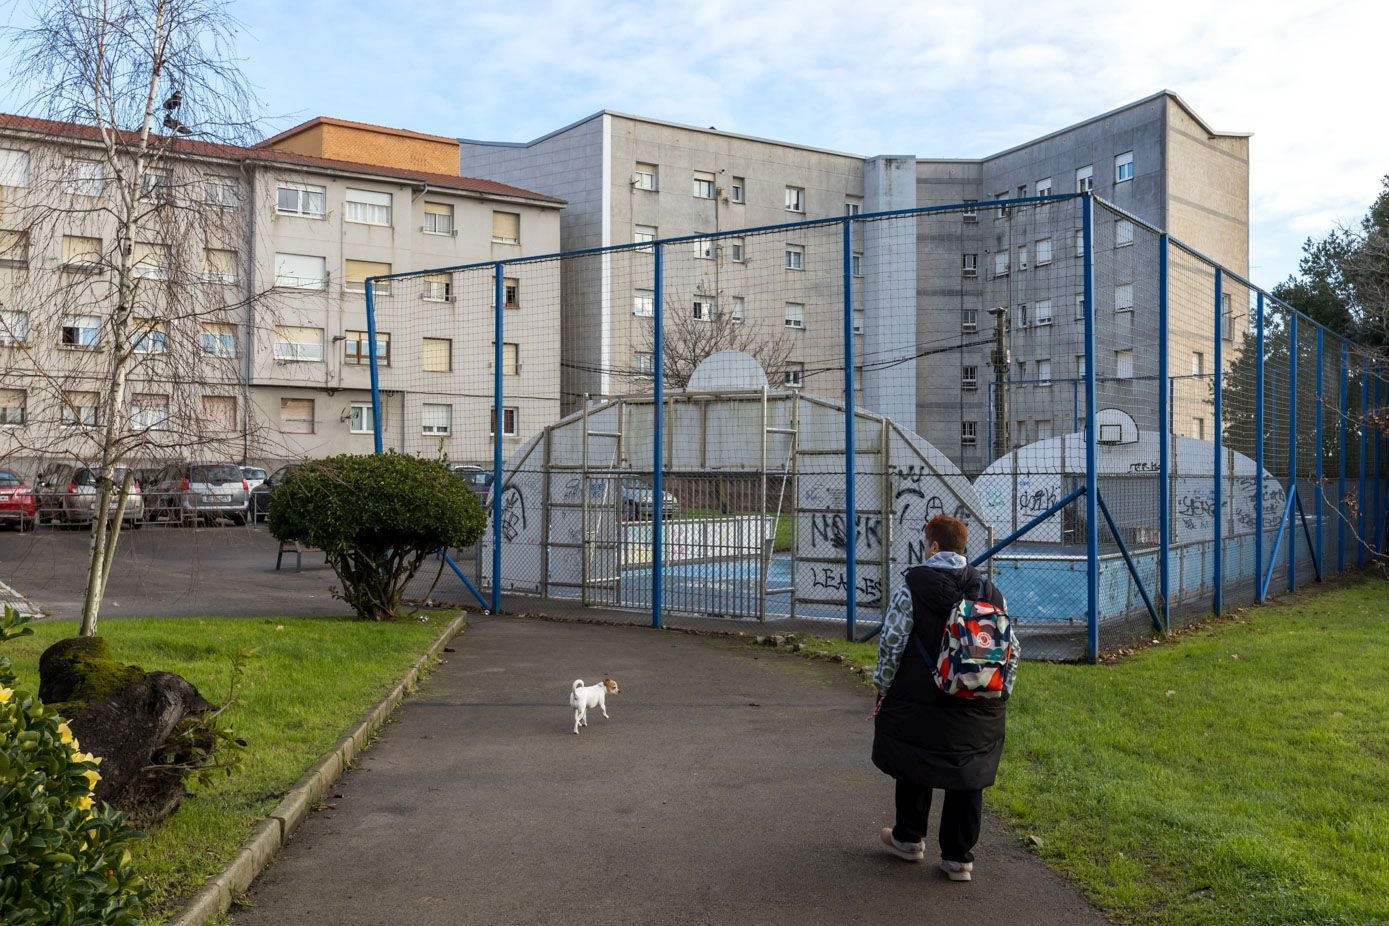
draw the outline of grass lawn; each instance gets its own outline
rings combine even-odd
[[[154,892],[150,921],[159,922],[230,860],[253,826],[277,804],[285,791],[353,724],[398,681],[442,631],[448,617],[436,615],[429,620],[385,624],[336,618],[108,620],[101,626],[116,658],[142,667],[175,672],[188,678],[209,700],[219,704],[227,695],[233,656],[240,651],[251,652],[237,696],[240,702],[227,714],[238,734],[249,741],[242,767],[232,776],[218,776],[206,785],[192,784],[194,792],[175,814],[153,828],[137,851],[139,868]],[[35,634],[4,645],[24,686],[38,690],[37,657],[48,644],[74,633],[77,624],[70,622],[34,623]]]
[[[1042,838],[1041,855],[1072,878],[1119,922],[1143,924],[1389,924],[1389,583],[1374,580],[1255,609],[1119,661],[1095,666],[1024,663],[1009,710],[1008,739],[998,785],[986,795],[986,804],[1025,833]],[[872,665],[874,646],[802,639],[809,649],[842,653],[851,663]]]

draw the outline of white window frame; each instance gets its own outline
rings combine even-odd
[[[1114,180],[1116,184],[1133,180],[1134,174],[1134,152],[1131,150],[1115,156],[1114,163]]]
[[[805,188],[788,185],[785,188],[785,211],[801,214],[806,213],[806,205]]]
[[[1049,298],[1035,301],[1033,308],[1033,324],[1036,326],[1047,326],[1053,324],[1053,311],[1052,302]]]
[[[1018,263],[1018,268],[1020,272],[1028,270],[1028,263],[1029,251],[1028,246],[1024,244],[1019,246],[1018,251],[1019,256]]]
[[[695,259],[712,260],[715,256],[715,248],[714,239],[710,237],[701,237],[693,239],[692,244]]]
[[[420,230],[423,234],[455,237],[457,232],[455,204],[426,201],[424,205],[423,220]],[[436,210],[448,210],[446,211],[429,211],[431,207]]]
[[[784,327],[799,330],[806,330],[805,315],[805,305],[802,303],[790,302],[786,302],[784,313]]]
[[[1083,259],[1085,256],[1085,238],[1083,229],[1075,229],[1074,240],[1075,255],[1077,259]]]
[[[715,195],[715,175],[711,173],[702,171],[695,171],[692,178],[692,197],[699,199],[713,199]]]
[[[375,429],[374,408],[371,402],[352,402],[349,408],[348,419],[349,434],[374,434]]]
[[[695,295],[692,300],[692,318],[698,321],[708,322],[713,320],[716,311],[714,298],[706,295]]]
[[[1053,259],[1052,239],[1050,237],[1042,239],[1037,239],[1035,249],[1035,265],[1039,267],[1051,264]]]
[[[1115,223],[1115,249],[1134,245],[1135,235],[1135,227],[1133,222],[1127,219],[1118,219]]]
[[[1114,351],[1115,359],[1116,379],[1134,379],[1134,352],[1132,348]]]
[[[69,427],[92,427],[97,425],[99,420],[99,395],[94,392],[80,392],[64,392],[60,416],[62,425]],[[73,400],[77,397],[81,397],[92,404],[76,404]]]
[[[785,270],[804,271],[805,267],[805,246],[796,244],[786,243],[784,251],[784,256]]]
[[[504,406],[502,412],[502,437],[517,437],[519,432],[519,408],[515,406]],[[496,423],[495,418],[495,405],[489,411],[489,436],[495,436]],[[508,419],[511,423],[508,429]]]
[[[203,278],[205,282],[230,285],[236,285],[239,281],[239,256],[236,251],[223,248],[204,248],[204,271]],[[231,265],[233,269],[229,271],[212,269],[213,263],[209,256],[214,253],[232,255]]]
[[[237,335],[234,324],[228,323],[219,323],[205,322],[202,329],[199,333],[199,345],[202,352],[210,356],[225,358],[233,358],[237,356]],[[213,324],[232,329],[231,331],[221,330],[209,330],[208,326]]]
[[[854,216],[858,216],[862,214],[862,200],[854,199],[848,199],[845,203],[845,215],[850,217]]]
[[[851,253],[851,275],[856,278],[862,278],[864,274],[863,271],[863,253]]]
[[[167,341],[168,335],[166,325],[161,322],[145,320],[147,324],[142,325],[140,321],[136,321],[133,332],[135,339],[131,349],[133,353],[143,355],[162,354],[167,351]]]
[[[977,257],[978,259],[978,253],[962,253],[962,276],[968,278],[975,278],[978,274]]]
[[[638,224],[633,226],[633,242],[643,244],[646,246],[637,249],[644,252],[649,252],[653,251],[653,244],[657,239],[659,232],[658,226],[642,225]]]
[[[450,274],[445,273],[441,274],[429,274],[422,278],[421,297],[423,301],[447,303],[454,301],[452,290],[452,279]]]
[[[1024,329],[1029,326],[1029,311],[1027,303],[1020,303],[1015,310],[1015,328]]]
[[[804,384],[804,365],[799,363],[788,363],[783,372],[783,385],[789,389],[796,389],[803,388]]]
[[[318,291],[325,290],[328,285],[328,274],[325,257],[317,255],[310,255],[276,252],[275,257],[276,264],[274,281],[276,288]],[[321,269],[321,274],[317,277],[286,273],[282,269],[282,264],[294,264],[300,261],[314,261]],[[305,265],[298,269],[308,269]]]
[[[961,389],[968,391],[976,391],[978,388],[978,365],[970,364],[972,365],[963,365],[961,369]]]
[[[343,288],[345,292],[365,294],[365,279],[374,276],[390,275],[393,268],[391,264],[379,261],[366,261],[354,258],[344,258]],[[384,273],[368,273],[359,280],[349,278],[346,268],[347,261],[357,264],[376,264],[385,268]],[[378,280],[373,285],[373,296],[383,296],[390,295],[392,281],[388,279]]]
[[[1006,251],[995,252],[994,269],[993,277],[999,277],[1009,275],[1010,270],[1009,267],[1010,254]]]
[[[1192,375],[1198,377],[1204,376],[1204,353],[1192,351]]]
[[[744,238],[729,238],[729,248],[731,261],[738,263],[742,263],[746,262],[747,258]]]
[[[635,290],[633,296],[633,312],[634,316],[650,318],[654,317],[655,297],[654,290]]]
[[[1114,298],[1115,302],[1114,309],[1116,313],[1134,312],[1134,283],[1122,283],[1115,286]]]
[[[730,200],[732,203],[743,204],[746,202],[746,178],[735,176],[731,178],[730,189]]]
[[[965,421],[961,420],[960,439],[961,446],[977,446],[977,421]]]
[[[1092,192],[1094,188],[1094,172],[1093,163],[1077,169],[1075,173],[1076,185],[1076,193]]]
[[[521,227],[521,213],[508,210],[499,210],[493,209],[492,214],[493,224],[490,239],[493,243],[520,245]],[[496,219],[498,215],[516,216],[516,236],[496,234]]]
[[[744,296],[733,296],[731,299],[731,321],[736,324],[743,324],[746,320],[746,301]]]
[[[22,310],[16,310],[0,308],[0,347],[28,344],[29,328],[29,312]]]
[[[452,432],[452,417],[453,405],[445,403],[422,403],[421,410],[421,431],[422,435],[439,436],[449,436]],[[438,418],[440,409],[442,409],[443,424],[430,422],[430,411],[433,410],[433,417]]]
[[[5,387],[0,389],[0,427],[16,428],[21,427],[26,423],[27,413],[27,390]],[[7,398],[12,395],[17,398]]]
[[[1040,197],[1053,195],[1053,180],[1050,176],[1036,181],[1035,188],[1035,195]],[[1039,204],[1044,206],[1045,204]]]
[[[659,188],[658,180],[659,172],[658,165],[641,162],[636,162],[632,176],[632,185],[633,189],[656,192]]]
[[[1040,387],[1050,387],[1052,384],[1052,365],[1050,359],[1040,359],[1036,361],[1036,378]]]
[[[132,430],[162,430],[167,427],[170,417],[169,395],[138,394],[132,396],[129,408],[129,424]],[[148,403],[152,399],[156,400],[163,399],[162,403],[158,402]]]
[[[272,353],[276,362],[310,362],[321,363],[324,359],[324,329],[311,326],[296,326],[284,325],[275,327]],[[289,334],[289,329],[293,329],[297,333],[308,331],[318,331],[317,343],[306,341],[294,341],[285,339]]]
[[[105,162],[88,158],[74,158],[69,159],[65,167],[64,181],[71,195],[97,198],[103,194],[106,177],[106,166]],[[83,173],[87,176],[79,175]]]
[[[0,148],[0,187],[28,187],[30,178],[30,155],[27,150],[4,148]]]
[[[654,353],[650,352],[634,352],[633,357],[633,368],[635,375],[643,377],[654,377],[655,368],[654,361]]]
[[[962,222],[976,223],[978,219],[977,200],[967,200],[962,201],[964,202],[964,208],[961,213]]]
[[[1084,293],[1077,293],[1075,299],[1075,313],[1074,318],[1077,320],[1084,320],[1085,314]]]
[[[204,203],[223,208],[238,208],[242,205],[241,190],[240,184],[232,178],[215,178],[203,180]]]
[[[69,349],[93,349],[100,346],[102,321],[99,316],[89,315],[68,315],[63,317],[60,327],[59,346]],[[66,334],[69,330],[80,332],[74,340],[69,341]]]
[[[961,309],[961,328],[962,332],[974,332],[978,330],[978,323],[979,309]]]
[[[326,198],[327,190],[326,186],[280,181],[277,186],[275,214],[315,219],[326,219]],[[285,193],[293,193],[293,205],[287,207]],[[318,208],[314,210],[316,195]]]

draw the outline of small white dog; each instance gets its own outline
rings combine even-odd
[[[580,726],[587,726],[587,713],[590,708],[597,707],[602,711],[604,718],[608,719],[605,703],[606,696],[610,692],[615,694],[620,691],[617,682],[613,679],[605,676],[600,683],[590,686],[584,686],[582,679],[576,679],[573,684],[569,702],[574,711],[574,733],[578,735]]]

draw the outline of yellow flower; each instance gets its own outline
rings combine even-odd
[[[70,728],[66,722],[61,722],[57,727],[60,737],[60,743],[65,745],[70,744],[75,744],[75,739]],[[8,688],[3,690],[7,692]],[[4,700],[2,697],[0,701]]]
[[[88,753],[81,753],[75,751],[72,755],[72,761],[79,763],[90,762],[96,764],[101,764],[101,758]]]
[[[8,702],[13,694],[13,690],[7,687],[0,686],[0,704]]]
[[[90,810],[93,806],[93,798],[89,796],[81,796],[74,799],[70,802],[70,806],[80,810]]]
[[[88,769],[81,774],[88,780],[88,785],[89,789],[94,789],[97,783],[101,780],[102,776],[94,770]]]

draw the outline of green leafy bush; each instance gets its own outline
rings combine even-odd
[[[374,455],[342,455],[304,464],[290,472],[273,492],[268,513],[269,531],[282,542],[296,541],[323,551],[342,585],[335,593],[365,619],[388,620],[398,618],[404,588],[428,557],[444,548],[469,546],[479,538],[487,523],[481,506],[468,487],[438,462],[394,453]]]
[[[130,844],[139,836],[114,809],[94,806],[92,791],[99,778],[98,759],[80,751],[80,745],[57,712],[45,706],[36,696],[19,688],[8,658],[0,655],[0,921],[15,926],[135,926],[146,892],[131,862]],[[0,624],[0,642],[29,633],[28,619],[6,605]]]

